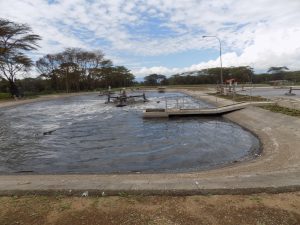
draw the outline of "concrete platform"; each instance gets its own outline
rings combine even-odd
[[[46,194],[51,195],[63,194],[70,195],[80,195],[85,191],[89,191],[89,195],[117,195],[122,192],[130,194],[141,194],[146,195],[155,194],[159,195],[163,194],[174,195],[209,194],[243,194],[263,192],[279,193],[277,192],[300,190],[300,119],[250,106],[250,107],[224,115],[224,117],[242,126],[257,135],[261,141],[263,150],[262,154],[255,159],[244,162],[238,162],[222,168],[207,171],[188,173],[166,174],[156,174],[94,175],[90,174],[82,175],[28,175],[0,176],[0,195]],[[202,98],[208,101],[214,102],[216,97],[210,96],[203,96],[203,93],[197,92],[190,92],[189,94],[196,96],[202,94]],[[220,100],[220,105],[231,103]]]
[[[196,109],[178,109],[174,108],[170,109],[146,109],[143,114],[144,119],[145,118],[167,118],[173,116],[218,116],[235,111],[243,109],[249,106],[257,105],[261,105],[274,104],[273,102],[243,102],[239,103],[234,103],[229,105],[216,107],[217,108]]]

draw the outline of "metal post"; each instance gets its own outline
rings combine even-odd
[[[165,107],[166,111],[168,107],[167,104],[167,98],[165,96]]]
[[[223,91],[223,74],[222,59],[222,46],[220,38],[216,36],[205,36],[207,35],[201,37],[205,38],[210,37],[216,38],[219,42],[219,46],[220,62],[220,78],[221,90],[221,94]]]

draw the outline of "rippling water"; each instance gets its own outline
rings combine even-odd
[[[193,117],[168,119],[146,120],[142,118],[142,109],[150,107],[160,108],[165,106],[165,97],[182,96],[184,94],[174,93],[157,94],[159,93],[147,93],[149,102],[119,108],[109,104],[104,104],[106,99],[93,94],[35,103],[0,110],[0,173],[15,173],[22,172],[45,173],[113,173],[140,172],[171,172],[203,170],[226,164],[249,157],[259,150],[259,142],[257,138],[237,125],[219,118],[197,118]],[[205,103],[194,100],[190,98],[184,98],[185,107],[209,107]],[[168,107],[184,103],[174,99],[168,102]]]

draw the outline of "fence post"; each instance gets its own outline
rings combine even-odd
[[[167,97],[165,97],[165,109],[167,110],[168,107],[167,102]]]

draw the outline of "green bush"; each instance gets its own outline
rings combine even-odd
[[[8,93],[1,93],[0,91],[0,100],[10,99],[11,97],[12,96]]]

